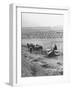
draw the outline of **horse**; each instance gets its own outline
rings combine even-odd
[[[35,45],[31,44],[33,43],[29,44],[27,42],[27,46],[30,52],[32,53],[32,51],[39,51],[43,49],[43,47],[37,44]]]

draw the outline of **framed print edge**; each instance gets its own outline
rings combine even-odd
[[[17,61],[16,54],[16,6],[14,4],[10,4],[9,9],[9,25],[10,23],[9,28],[9,51],[10,49],[9,54],[9,81],[10,85],[13,85],[11,86],[16,85],[17,81],[16,80],[16,72],[17,74],[16,70],[17,72],[16,67],[16,59]]]
[[[9,11],[9,51],[10,49],[9,54],[10,54],[9,57],[9,81],[10,85],[15,86],[24,85],[41,84],[56,83],[68,82],[70,81],[69,76],[70,72],[68,72],[69,68],[67,65],[68,63],[69,65],[68,61],[66,61],[65,60],[66,59],[67,59],[67,56],[65,56],[69,53],[66,53],[66,47],[67,47],[66,43],[67,43],[66,41],[67,37],[67,33],[69,25],[69,18],[70,12],[69,8],[60,8],[62,9],[58,8],[52,8],[54,7],[50,8],[52,7],[48,8],[50,7],[47,8],[43,7],[45,8],[39,7],[27,7],[22,5],[16,4],[10,4]],[[19,15],[18,17],[17,14],[18,13],[21,13],[22,12],[21,7],[27,8],[31,8],[31,9],[35,8],[35,10],[39,8],[40,10],[42,13],[43,11],[41,11],[42,9],[48,10],[49,9],[53,9],[57,10],[56,9],[60,11],[61,10],[65,11],[66,18],[64,19],[66,19],[64,23],[65,23],[64,28],[64,44],[63,49],[64,47],[64,54],[65,52],[64,56],[64,61],[65,70],[65,75],[61,76],[55,76],[45,77],[47,76],[43,77],[31,77],[21,78],[19,74],[21,71],[19,71],[21,68],[21,64],[19,67],[19,63],[21,63],[21,61],[19,60],[21,56],[19,56],[20,52],[19,54],[20,50],[19,51],[20,47],[20,44],[19,44],[21,41],[20,42],[21,38],[20,40],[21,35],[20,37],[21,32],[19,30],[21,26],[20,23],[22,23],[18,21],[21,21],[17,18],[20,18],[20,14]],[[59,15],[59,13],[63,14],[60,12],[58,12]],[[65,62],[67,63],[65,65]]]

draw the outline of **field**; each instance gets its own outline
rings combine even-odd
[[[22,62],[20,63],[22,64],[21,67],[22,65],[21,70],[21,75],[22,77],[26,77],[41,76],[52,76],[59,75],[63,75],[63,48],[62,47],[63,43],[62,38],[57,39],[57,38],[52,39],[54,38],[43,39],[40,39],[36,38],[38,39],[34,38],[36,39],[22,39],[21,52],[21,58]],[[59,51],[60,51],[60,55],[58,56],[52,57],[48,57],[44,54],[42,54],[42,53],[38,51],[32,51],[34,52],[30,53],[26,45],[28,43],[30,43],[42,45],[44,50],[48,49],[53,48],[53,46],[54,42],[57,46]]]
[[[63,56],[61,55],[62,56],[58,56],[50,58],[43,56],[45,55],[38,54],[38,52],[36,52],[30,53],[27,49],[26,47],[22,47],[22,77],[35,76],[44,76],[59,75],[63,75],[63,59],[62,61]]]

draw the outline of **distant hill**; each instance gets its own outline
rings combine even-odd
[[[53,30],[62,31],[63,29],[63,27],[61,26],[55,26],[53,27],[22,27],[22,32],[30,32],[43,31],[49,31]]]

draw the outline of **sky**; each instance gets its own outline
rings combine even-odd
[[[50,14],[43,14],[29,13],[22,13],[22,27],[45,27],[58,26],[63,26],[64,19],[64,15],[60,15]]]

